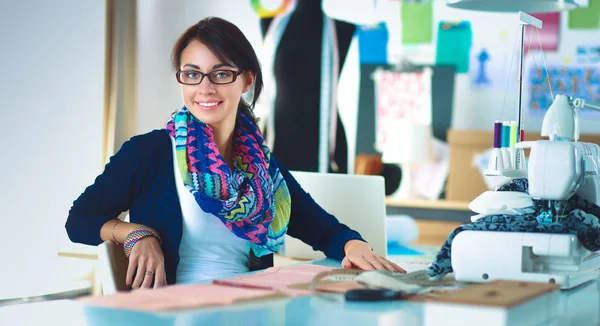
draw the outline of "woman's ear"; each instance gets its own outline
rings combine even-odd
[[[252,72],[246,72],[244,88],[243,89],[243,93],[245,93],[249,91],[252,86],[254,82],[254,73]]]

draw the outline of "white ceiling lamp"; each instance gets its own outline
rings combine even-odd
[[[446,6],[459,9],[493,12],[520,12],[518,11],[535,13],[544,12],[554,12],[574,9],[578,8],[578,4],[573,0],[448,0]]]

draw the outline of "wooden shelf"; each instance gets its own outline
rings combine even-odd
[[[394,200],[390,198],[386,198],[386,206],[391,207],[419,208],[429,209],[444,210],[451,210],[470,211],[469,206],[468,208],[469,202],[467,201],[460,201],[438,200],[426,200],[422,199],[408,200]]]

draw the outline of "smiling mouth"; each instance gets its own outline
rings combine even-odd
[[[222,102],[223,101],[216,101],[212,102],[195,102],[198,107],[203,110],[212,110],[217,108]]]

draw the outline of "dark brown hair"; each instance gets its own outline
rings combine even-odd
[[[241,112],[256,124],[257,119],[252,111],[263,87],[262,73],[258,58],[251,44],[237,26],[223,19],[215,17],[209,17],[200,21],[196,24],[188,28],[179,38],[174,45],[171,56],[171,60],[172,68],[176,71],[180,70],[181,60],[181,54],[191,41],[197,40],[206,45],[213,53],[218,58],[223,62],[230,64],[246,72],[251,72],[254,76],[254,80],[252,102],[248,103],[242,98],[238,107]]]

